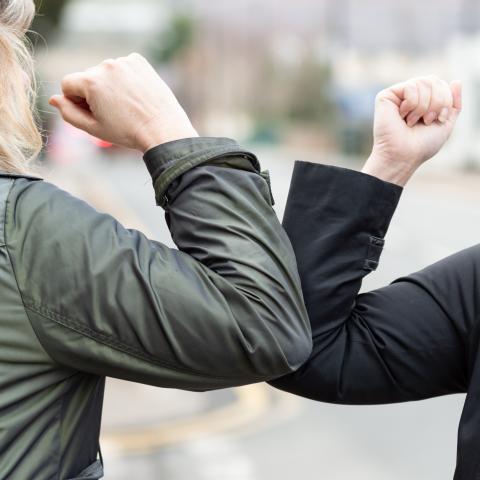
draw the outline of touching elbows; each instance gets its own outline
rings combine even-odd
[[[302,309],[283,309],[282,312],[272,312],[268,315],[263,315],[263,325],[267,325],[267,329],[261,333],[253,344],[257,347],[251,350],[253,373],[262,380],[269,380],[293,373],[309,359],[312,351],[312,336],[308,317]]]

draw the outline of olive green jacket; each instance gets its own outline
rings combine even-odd
[[[38,177],[0,173],[0,480],[93,479],[102,477],[102,464],[97,459],[104,381],[106,376],[163,387],[202,391],[268,380],[293,372],[310,356],[311,333],[301,291],[294,255],[287,237],[273,211],[271,194],[265,174],[261,174],[257,158],[230,139],[208,137],[181,140],[154,147],[143,156],[152,178],[158,204],[165,208],[167,222],[178,250],[170,249],[134,230],[124,228],[121,223]]]

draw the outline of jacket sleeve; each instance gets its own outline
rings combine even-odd
[[[260,171],[257,158],[230,139],[207,137],[180,140],[157,146],[146,153],[144,158],[155,188],[157,204],[165,207],[167,222],[178,249],[170,249],[135,230],[126,229],[112,217],[98,212],[87,204],[47,182],[16,181],[11,192],[7,212],[7,244],[26,311],[41,344],[56,363],[80,371],[154,385],[200,391],[267,380],[292,372],[308,358],[311,348],[311,334],[291,244],[272,210],[269,186]]]
[[[384,238],[402,192],[402,187],[363,173],[339,167],[303,162],[296,162],[283,222],[296,254],[306,306],[311,322],[314,346],[311,357],[298,371],[272,382],[275,387],[316,400],[346,404],[383,403],[411,399],[405,389],[398,385],[397,380],[408,375],[410,367],[405,362],[404,348],[408,348],[408,336],[402,333],[402,323],[392,318],[386,319],[389,310],[375,314],[377,297],[388,304],[380,308],[395,308],[393,299],[401,300],[396,292],[390,299],[389,292],[380,290],[358,295],[363,278],[377,267],[384,244]],[[401,298],[403,305],[408,305],[408,298]]]

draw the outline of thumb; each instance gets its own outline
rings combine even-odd
[[[462,83],[457,80],[450,82],[450,84],[453,100],[453,105],[450,112],[449,119],[450,121],[454,122],[457,118],[461,112],[462,108]]]
[[[56,108],[60,113],[63,119],[75,127],[85,131],[88,133],[92,134],[96,126],[96,121],[91,112],[81,107],[73,101],[62,95],[54,95],[49,100],[49,104]]]
[[[375,121],[374,123],[376,128],[382,127],[390,129],[392,128],[396,128],[405,123],[403,119],[404,118],[402,106],[405,103],[402,97],[400,96],[398,91],[393,88],[389,88],[381,91],[376,97],[375,112]]]

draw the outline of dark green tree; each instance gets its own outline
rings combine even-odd
[[[35,0],[37,10],[37,14],[35,18],[31,29],[39,34],[47,41],[48,41],[54,38],[58,31],[62,13],[64,9],[69,2],[69,0]],[[44,42],[38,40],[38,35],[30,35],[30,37],[35,46],[38,48],[45,46]]]
[[[183,14],[174,16],[168,28],[160,34],[158,38],[149,47],[149,54],[153,60],[159,63],[169,63],[175,60],[188,50],[192,43],[194,35],[194,22],[190,16]]]
[[[332,124],[332,119],[336,117],[337,108],[332,98],[332,87],[331,74],[329,66],[325,64],[320,64],[310,60],[307,60],[298,68],[291,84],[290,95],[287,100],[286,111],[287,117],[294,121],[299,121],[310,122],[322,125],[327,126]]]

